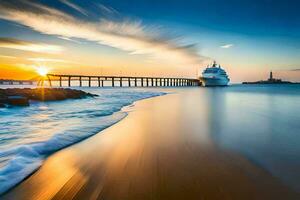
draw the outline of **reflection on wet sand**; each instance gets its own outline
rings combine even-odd
[[[138,102],[127,118],[102,132],[78,144],[57,153],[50,157],[36,173],[5,195],[4,199],[103,199],[107,200],[144,199],[244,199],[299,199],[298,194],[294,193],[265,171],[253,165],[246,159],[240,156],[226,151],[215,145],[210,131],[218,132],[218,127],[207,126],[213,118],[208,116],[218,114],[223,115],[221,103],[213,111],[211,108],[199,106],[210,99],[204,98],[195,98],[195,91],[188,91],[149,99]]]

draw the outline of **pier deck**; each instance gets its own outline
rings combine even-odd
[[[63,82],[67,82],[67,86],[70,87],[72,86],[72,81],[78,81],[78,84],[81,88],[83,85],[83,83],[87,83],[87,87],[103,87],[108,85],[103,84],[109,82],[109,86],[114,87],[116,86],[123,87],[125,82],[127,87],[170,87],[175,86],[173,87],[188,86],[201,86],[201,83],[199,79],[187,78],[177,78],[155,77],[146,77],[138,76],[140,77],[126,76],[98,76],[76,75],[66,75],[50,74],[46,74],[51,87],[53,81],[58,81],[61,88],[63,86]],[[92,85],[92,82],[96,82],[96,85]]]

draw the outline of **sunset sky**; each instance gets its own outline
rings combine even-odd
[[[47,0],[34,1],[23,0],[0,0],[0,78],[29,79],[36,76],[36,69],[41,66],[48,68],[51,73],[64,74],[109,75],[132,75],[178,77],[195,77],[210,63],[215,60],[223,66],[228,72],[232,81],[235,82],[265,79],[269,71],[273,70],[275,77],[293,81],[300,81],[300,17],[299,13],[300,1],[296,0],[189,0],[182,1],[176,0]]]

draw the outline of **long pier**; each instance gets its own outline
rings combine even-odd
[[[63,86],[63,82],[67,82],[67,86],[70,87],[72,86],[72,81],[78,81],[80,87],[82,87],[84,82],[87,83],[88,87],[104,87],[106,82],[110,82],[110,86],[113,87],[117,86],[122,87],[124,86],[123,83],[127,83],[127,87],[168,87],[175,86],[173,87],[188,86],[200,86],[201,84],[200,79],[184,78],[176,78],[154,77],[142,77],[120,76],[97,76],[75,75],[66,75],[50,74],[46,74],[51,87],[53,81],[58,81],[61,88]],[[97,83],[96,86],[91,84],[93,81]]]

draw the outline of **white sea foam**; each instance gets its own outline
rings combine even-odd
[[[100,97],[61,102],[41,103],[35,103],[27,108],[13,108],[0,110],[0,138],[0,194],[5,192],[17,184],[40,167],[43,162],[48,156],[57,151],[93,135],[117,122],[126,116],[126,111],[119,111],[125,106],[127,106],[138,100],[165,94],[160,92],[153,92],[141,90],[125,89],[121,89],[99,90],[95,89],[88,92],[96,93]]]

